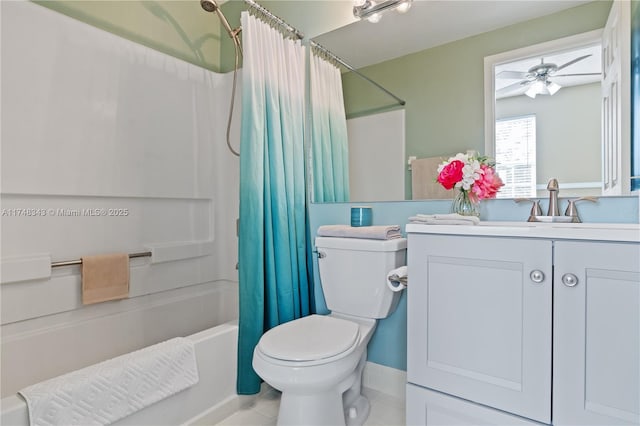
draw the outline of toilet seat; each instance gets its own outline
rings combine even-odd
[[[274,360],[298,363],[310,363],[314,364],[338,357],[345,356],[355,348],[360,338],[359,325],[350,321],[323,315],[312,315],[283,324],[272,329],[263,335],[258,344],[257,349],[264,355]]]

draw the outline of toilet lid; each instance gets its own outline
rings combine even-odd
[[[340,354],[353,346],[359,337],[359,326],[353,322],[323,315],[312,315],[280,325],[270,330],[261,337],[258,347],[266,355],[273,358],[290,361],[308,361],[324,359]]]

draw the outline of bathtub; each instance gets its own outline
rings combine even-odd
[[[169,425],[173,426],[182,424],[191,425],[216,423],[234,412],[245,402],[236,393],[236,365],[238,325],[236,320],[187,336],[194,341],[200,380],[196,385],[174,395],[120,420],[114,425]],[[12,395],[0,400],[0,423],[4,426],[29,426],[27,406],[23,398],[18,395]]]

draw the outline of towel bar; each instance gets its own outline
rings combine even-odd
[[[64,266],[79,265],[83,264],[81,259],[77,259],[75,260],[68,261],[52,262],[51,265],[52,268]],[[141,252],[128,254],[130,259],[135,258],[144,257],[148,257],[152,256],[152,252],[148,251],[146,252]]]

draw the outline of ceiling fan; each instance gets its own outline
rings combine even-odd
[[[591,56],[591,53],[574,59],[559,66],[553,63],[545,63],[543,58],[541,58],[541,63],[531,67],[526,72],[512,71],[503,71],[497,74],[495,78],[506,79],[518,79],[522,80],[495,91],[498,97],[505,96],[515,93],[526,87],[524,94],[534,99],[538,94],[551,95],[555,94],[562,86],[551,80],[550,78],[600,75],[600,73],[585,73],[563,74],[556,74],[557,72]]]

